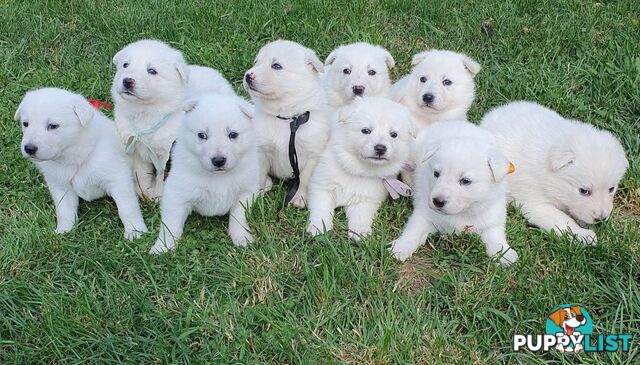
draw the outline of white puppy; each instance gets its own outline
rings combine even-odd
[[[339,111],[338,120],[332,132],[330,141],[312,175],[309,190],[309,204],[310,216],[307,232],[316,235],[331,229],[335,207],[345,207],[349,230],[349,237],[357,240],[370,234],[372,222],[379,207],[388,194],[383,185],[383,178],[395,178],[408,156],[411,141],[414,136],[409,114],[404,106],[382,97],[367,97],[355,99],[351,106],[344,107]]]
[[[125,228],[124,238],[133,239],[147,231],[139,206],[135,192],[133,176],[123,147],[118,138],[113,122],[92,107],[90,103],[82,96],[62,89],[52,88],[44,88],[28,92],[17,109],[15,119],[21,121],[23,134],[21,148],[23,155],[35,164],[44,176],[56,208],[57,233],[66,233],[74,227],[77,217],[79,198],[89,201],[106,196],[111,196],[116,203],[120,218]]]
[[[570,231],[584,243],[594,243],[597,237],[592,230],[581,227],[580,224],[591,224],[608,219],[612,211],[614,194],[628,166],[624,151],[619,141],[610,133],[578,121],[565,119],[553,111],[537,104],[528,102],[515,102],[497,108],[485,115],[480,125],[495,134],[499,148],[518,167],[518,171],[507,179],[509,199],[518,204],[529,223],[543,229],[561,232]]]
[[[474,78],[481,68],[479,64],[464,54],[443,50],[430,50],[415,55],[412,60],[413,69],[411,73],[403,77],[392,86],[390,92],[391,98],[408,107],[412,114],[414,124],[419,128],[427,127],[432,123],[438,121],[467,120],[467,112],[474,101],[475,93],[475,87]]]
[[[158,238],[150,253],[157,254],[174,248],[177,239],[181,237],[186,219],[193,210],[202,215],[209,216],[229,214],[229,234],[235,246],[244,246],[253,240],[248,227],[245,210],[250,208],[259,189],[259,162],[252,121],[253,109],[249,103],[237,96],[208,94],[187,103],[184,108],[186,114],[182,121],[172,155],[172,162],[161,203],[161,212],[162,224]]]
[[[290,178],[293,173],[289,160],[290,123],[293,117],[309,113],[309,120],[298,128],[296,135],[296,145],[300,174],[300,186],[292,201],[297,208],[304,208],[307,200],[307,189],[311,173],[329,138],[330,130],[325,95],[320,80],[320,74],[323,70],[323,65],[313,51],[297,43],[284,40],[277,40],[266,45],[259,51],[253,67],[246,72],[244,79],[244,86],[254,101],[256,108],[255,122],[259,148],[264,159],[262,169],[262,186],[267,191],[271,185],[269,175],[278,178]]]
[[[360,42],[338,47],[329,54],[325,61],[325,72],[323,78],[323,82],[326,89],[329,105],[335,108],[345,106],[357,97],[366,96],[383,96],[387,94],[391,84],[389,74],[389,69],[394,67],[395,61],[389,52],[384,48],[366,43]]]
[[[126,152],[133,157],[133,168],[139,195],[154,199],[161,195],[164,181],[164,167],[168,159],[170,149],[176,137],[176,130],[183,115],[181,107],[187,98],[203,92],[214,92],[224,94],[233,94],[233,90],[228,82],[216,70],[199,66],[188,66],[180,52],[164,43],[153,40],[140,40],[125,47],[113,57],[113,62],[117,67],[111,91],[114,102],[114,114],[117,129],[126,147]]]
[[[414,192],[414,210],[401,236],[391,244],[391,250],[397,259],[404,260],[411,256],[419,246],[424,243],[428,235],[435,232],[452,233],[469,232],[479,234],[486,247],[487,254],[492,257],[500,256],[500,262],[505,265],[515,262],[518,256],[507,242],[505,233],[506,213],[506,183],[503,179],[510,169],[510,163],[496,147],[494,139],[491,134],[470,123],[462,121],[453,121],[444,123],[436,123],[420,132],[417,143],[423,147],[422,160],[417,164]]]

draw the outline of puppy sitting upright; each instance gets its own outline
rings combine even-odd
[[[420,132],[417,143],[422,149],[422,158],[415,172],[416,180],[413,199],[414,210],[406,225],[402,234],[397,240],[391,243],[391,251],[397,259],[404,260],[411,256],[420,245],[424,244],[428,235],[435,232],[452,233],[469,232],[479,234],[486,247],[487,254],[492,257],[500,256],[500,262],[505,265],[515,262],[519,256],[510,248],[505,235],[506,211],[506,185],[504,178],[511,169],[510,163],[496,148],[494,139],[491,134],[470,123],[461,121],[453,121],[444,123],[436,123]]]
[[[159,41],[151,40],[141,40],[126,46],[113,57],[113,63],[118,67],[113,81],[112,90],[116,127],[126,147],[126,152],[133,157],[133,165],[134,175],[137,181],[136,186],[140,195],[152,199],[158,198],[162,193],[165,165],[169,157],[169,152],[176,135],[176,130],[183,115],[181,107],[187,98],[200,93],[209,92],[224,94],[234,94],[230,85],[216,70],[199,66],[188,66],[180,52]]]
[[[253,241],[246,219],[245,210],[250,208],[259,189],[259,165],[254,133],[251,118],[253,114],[252,107],[249,103],[237,96],[206,94],[185,105],[185,113],[172,154],[172,166],[166,181],[165,189],[161,202],[161,213],[162,223],[159,236],[154,246],[150,249],[150,254],[158,254],[174,248],[177,239],[181,237],[186,219],[193,210],[204,216],[229,214],[229,235],[236,246],[243,246]]]
[[[578,239],[586,243],[596,243],[595,231],[584,228],[579,224],[593,224],[608,219],[612,211],[614,195],[628,165],[625,153],[620,143],[610,132],[597,129],[589,124],[563,118],[553,111],[537,104],[528,102],[515,102],[497,108],[485,115],[480,125],[495,135],[499,147],[511,161],[518,165],[518,172],[507,178],[509,199],[518,204],[529,223],[545,230],[573,233]]]
[[[52,88],[45,88],[27,92],[15,114],[15,119],[21,121],[23,134],[21,149],[24,156],[33,162],[44,175],[56,209],[57,226],[56,233],[66,233],[74,227],[77,217],[79,198],[89,201],[106,196],[111,196],[116,203],[120,218],[125,228],[124,236],[128,239],[135,239],[147,230],[139,206],[135,192],[134,181],[125,153],[112,122],[106,117],[94,109],[84,97],[62,89]]]
[[[350,238],[357,240],[370,234],[372,222],[379,207],[387,195],[383,182],[383,178],[394,178],[399,172],[408,156],[413,130],[408,111],[401,105],[382,97],[367,97],[354,100],[352,105],[339,110],[338,121],[333,130],[330,141],[312,175],[309,190],[309,204],[310,216],[307,232],[316,235],[332,229],[332,223],[335,207],[345,207],[348,223]]]
[[[389,76],[389,69],[394,67],[395,61],[389,52],[384,48],[361,42],[340,46],[331,52],[325,61],[325,71],[323,82],[327,93],[329,105],[334,108],[345,106],[357,97],[370,96],[383,96],[387,94],[391,84]]]
[[[475,93],[475,87],[474,78],[481,68],[479,64],[464,54],[443,50],[430,50],[415,55],[412,60],[413,69],[411,73],[403,77],[392,86],[390,92],[391,98],[406,106],[411,111],[414,124],[419,128],[428,127],[431,123],[439,121],[467,120],[467,112],[474,101]]]
[[[278,40],[265,45],[259,52],[253,67],[246,72],[244,79],[244,86],[254,101],[256,108],[255,122],[259,148],[264,159],[261,174],[262,178],[261,186],[267,191],[271,186],[269,175],[278,178],[290,178],[294,172],[291,166],[289,142],[292,133],[290,124],[295,120],[304,122],[296,131],[295,144],[299,169],[299,187],[291,202],[298,208],[304,208],[307,200],[307,189],[311,173],[328,140],[330,129],[327,115],[324,91],[320,82],[320,74],[323,70],[323,65],[312,50],[290,41]]]

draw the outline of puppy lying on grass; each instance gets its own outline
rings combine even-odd
[[[401,105],[382,97],[366,97],[354,100],[351,106],[340,109],[337,123],[334,127],[330,141],[312,175],[309,190],[309,206],[310,214],[307,232],[316,235],[332,229],[334,210],[338,207],[345,207],[348,223],[350,238],[358,240],[371,234],[371,225],[379,207],[388,194],[383,184],[384,178],[396,178],[408,156],[411,141],[414,135],[408,111]]]
[[[202,215],[209,216],[229,214],[229,235],[235,246],[244,246],[253,241],[245,215],[259,191],[259,168],[258,155],[252,122],[253,112],[252,106],[243,99],[238,96],[206,94],[186,104],[184,108],[185,113],[172,154],[171,169],[167,178],[161,204],[161,214],[162,224],[158,238],[149,254],[159,254],[175,248],[176,240],[182,236],[185,222],[189,214],[194,210]]]
[[[437,232],[450,233],[474,233],[479,235],[485,245],[487,254],[492,257],[499,257],[501,264],[508,265],[518,260],[518,255],[508,244],[505,233],[506,215],[506,183],[504,178],[510,170],[510,163],[497,148],[493,137],[490,133],[470,123],[461,121],[436,123],[420,132],[416,142],[422,149],[422,157],[417,164],[413,200],[414,210],[407,223],[401,236],[391,243],[391,251],[396,258],[403,261],[410,257],[425,241],[429,234]]]
[[[21,149],[23,156],[31,160],[44,175],[56,209],[57,226],[56,233],[66,233],[74,227],[77,217],[79,198],[89,201],[110,195],[117,205],[120,218],[125,228],[124,237],[130,240],[138,237],[147,230],[139,206],[134,186],[134,181],[129,163],[112,121],[98,111],[82,96],[62,89],[52,88],[44,88],[28,92],[23,99],[15,114],[15,119],[21,122],[23,134]]]

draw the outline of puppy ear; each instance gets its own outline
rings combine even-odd
[[[558,326],[561,328],[564,317],[564,309],[561,308],[556,311],[550,314],[548,317],[550,319]]]
[[[581,307],[579,306],[572,306],[571,305],[570,310],[577,315],[582,315],[581,311]]]
[[[324,66],[322,62],[320,61],[315,52],[310,49],[306,49],[305,54],[305,60],[316,72],[320,73],[324,71]]]
[[[184,62],[180,61],[178,61],[175,66],[178,73],[184,83],[187,83],[189,79],[189,69],[188,65]]]
[[[325,61],[324,65],[327,66],[333,64],[333,63],[337,57],[342,47],[338,47],[329,54],[325,60]]]
[[[476,61],[465,55],[463,55],[463,59],[462,60],[463,64],[473,77],[475,77],[478,72],[479,72],[481,68],[480,64],[476,62]]]
[[[83,98],[73,105],[73,111],[79,122],[80,122],[81,126],[85,126],[85,125],[92,120],[96,113],[96,111],[91,105],[88,101]]]
[[[192,100],[190,100],[184,103],[182,107],[182,109],[185,113],[189,113],[193,111],[198,105],[198,100],[196,99]]]
[[[117,66],[118,63],[121,56],[122,56],[123,52],[124,51],[120,50],[114,55],[112,59],[112,63]]]
[[[557,171],[573,163],[576,156],[569,146],[553,146],[549,152],[548,157],[549,166],[553,172]]]
[[[394,67],[395,65],[395,61],[390,52],[385,49],[384,50],[385,62],[386,64],[388,69],[390,69]]]
[[[495,182],[501,181],[509,172],[511,164],[502,153],[497,150],[490,150],[488,156],[488,164],[493,176]]]
[[[242,113],[250,119],[253,119],[255,115],[255,109],[254,105],[244,100],[242,100],[238,105]]]
[[[424,60],[429,52],[430,51],[423,51],[425,52],[421,52],[413,56],[411,63],[412,66],[415,66]]]
[[[21,110],[23,106],[23,102],[21,102],[16,110],[16,111],[14,115],[14,119],[15,121],[19,121],[21,118]]]

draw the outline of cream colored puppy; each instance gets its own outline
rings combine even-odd
[[[472,233],[480,235],[485,245],[487,254],[492,257],[499,257],[501,264],[508,265],[518,260],[518,255],[508,244],[505,233],[506,213],[506,183],[504,178],[510,170],[510,163],[497,148],[493,136],[486,131],[470,123],[462,121],[438,122],[420,132],[416,143],[422,147],[421,151],[422,158],[416,169],[416,181],[413,198],[414,210],[399,238],[391,243],[391,251],[398,260],[406,260],[425,242],[429,234],[437,232],[450,233]]]
[[[563,118],[555,112],[535,103],[521,101],[508,104],[494,109],[483,118],[481,125],[495,135],[499,147],[518,168],[517,172],[508,177],[508,198],[519,206],[529,223],[545,230],[573,233],[583,243],[596,243],[596,233],[590,229],[582,227],[606,220],[611,216],[614,197],[618,185],[629,165],[621,144],[610,132],[598,129],[589,124]]]
[[[323,83],[327,93],[329,105],[334,108],[345,106],[352,102],[354,98],[366,96],[386,96],[391,84],[388,70],[394,67],[395,61],[389,52],[385,48],[362,42],[339,46],[329,54],[325,61],[325,73],[323,79]]]
[[[172,153],[172,162],[161,203],[161,213],[162,223],[159,236],[154,246],[150,249],[150,254],[157,254],[173,249],[177,239],[181,237],[186,219],[191,212],[195,211],[202,215],[209,216],[229,214],[229,235],[236,246],[243,246],[253,241],[246,219],[246,209],[250,208],[259,189],[259,163],[252,120],[253,107],[239,96],[206,94],[185,105],[184,109],[186,114],[181,123],[177,140]]]
[[[467,112],[475,99],[475,87],[474,78],[481,68],[479,64],[464,54],[450,51],[433,49],[415,55],[412,60],[413,69],[410,74],[403,77],[392,86],[390,92],[391,98],[406,106],[411,112],[414,124],[419,128],[424,128],[437,121],[467,120]]]
[[[409,114],[404,106],[382,97],[357,98],[350,106],[341,109],[329,143],[313,173],[309,189],[309,205],[310,215],[307,232],[316,235],[332,229],[334,210],[338,207],[345,207],[348,221],[349,237],[356,240],[371,234],[371,225],[379,207],[388,194],[383,185],[383,178],[395,178],[408,156],[413,132]]]
[[[159,41],[153,40],[140,40],[125,47],[113,57],[113,62],[117,67],[112,86],[112,96],[115,104],[114,113],[117,130],[126,147],[126,151],[132,158],[134,174],[137,181],[138,194],[153,200],[161,196],[164,182],[164,168],[169,156],[170,149],[176,137],[176,131],[184,113],[181,107],[187,98],[206,92],[225,94],[234,94],[233,89],[218,71],[205,67],[187,65],[181,52]]]
[[[307,200],[307,190],[311,174],[328,140],[330,131],[325,94],[320,81],[320,74],[323,70],[323,65],[313,51],[297,43],[284,40],[277,40],[266,45],[259,51],[253,67],[246,72],[244,79],[244,86],[254,101],[256,108],[255,122],[259,149],[264,159],[262,169],[262,187],[267,191],[271,185],[270,175],[277,178],[290,178],[293,173],[289,160],[290,123],[292,118],[309,112],[309,120],[297,130],[296,145],[300,174],[300,186],[292,201],[297,208],[304,208]]]
[[[59,88],[45,88],[27,92],[15,114],[15,119],[21,122],[23,134],[21,149],[24,156],[34,163],[44,176],[51,194],[55,207],[57,222],[56,234],[70,231],[75,225],[80,198],[89,201],[106,196],[112,197],[117,205],[120,218],[125,228],[124,237],[132,240],[147,231],[139,206],[129,163],[112,121],[91,106],[87,100],[80,95]]]

